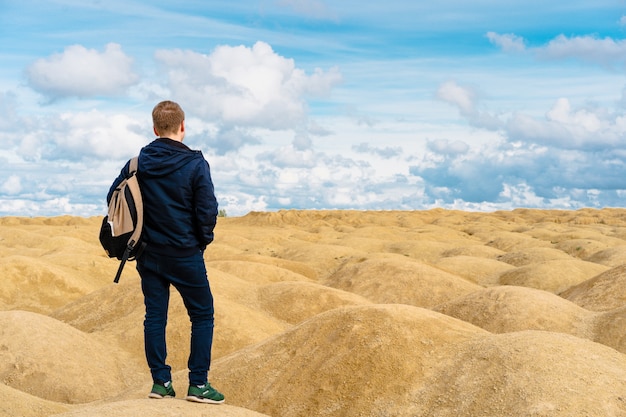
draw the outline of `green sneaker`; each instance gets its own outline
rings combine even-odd
[[[186,400],[194,402],[205,403],[219,404],[224,402],[224,395],[219,392],[215,389],[208,382],[205,384],[200,386],[190,385],[188,391],[187,395]]]
[[[175,392],[172,385],[171,380],[162,384],[158,383],[154,383],[151,391],[148,397],[151,398],[156,399],[171,398],[175,397]]]

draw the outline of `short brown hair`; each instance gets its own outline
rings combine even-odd
[[[177,103],[170,101],[162,101],[155,106],[152,112],[153,124],[156,131],[160,136],[177,133],[181,124],[185,119],[185,115],[183,110]]]

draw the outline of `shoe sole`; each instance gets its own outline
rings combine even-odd
[[[155,399],[173,398],[175,396],[167,395],[164,396],[157,393],[150,393],[148,396],[148,398]]]
[[[190,395],[186,397],[187,402],[188,401],[202,403],[219,404],[223,403],[225,399],[219,400],[213,400],[208,398],[204,398]]]

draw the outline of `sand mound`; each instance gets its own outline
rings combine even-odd
[[[420,240],[407,240],[388,244],[385,252],[398,254],[422,262],[435,262],[442,257],[444,253],[449,253],[451,250],[458,249],[457,243],[449,243],[444,241],[428,240],[424,241]]]
[[[100,331],[114,324],[121,318],[128,319],[131,315],[144,313],[143,300],[138,276],[129,277],[126,273],[131,271],[126,271],[118,285],[111,283],[75,301],[66,303],[63,307],[52,312],[50,316],[71,325],[79,330],[90,333]]]
[[[225,391],[230,393],[231,403],[281,417],[313,415],[322,416],[357,415],[357,410],[361,410],[360,415],[403,415],[411,400],[405,393],[420,387],[429,379],[437,365],[450,359],[450,347],[472,338],[487,335],[485,331],[464,322],[420,308],[403,305],[378,305],[340,308],[321,314],[262,344],[248,348],[220,360],[214,365],[213,380],[219,380]]]
[[[430,223],[440,215],[445,215],[448,211],[438,209],[429,211],[422,212],[423,216],[417,217],[406,211],[386,211],[384,216],[378,216],[379,212],[375,212],[348,210],[313,211],[291,210],[281,210],[277,212],[252,212],[236,221],[239,225],[248,226],[262,226],[265,230],[265,226],[276,226],[280,227],[291,226],[301,230],[303,223],[307,225],[306,230],[317,234],[321,228],[344,230],[359,227],[379,226],[382,230],[392,227],[399,227],[405,229],[417,227]]]
[[[285,258],[307,263],[311,265],[315,265],[315,280],[326,276],[331,272],[335,270],[343,263],[345,259],[350,259],[356,257],[366,257],[367,253],[358,249],[351,248],[339,245],[315,244],[316,249],[313,254],[310,249],[312,244],[308,243],[299,243],[293,242],[292,245],[288,245],[280,252],[279,256]]]
[[[317,284],[301,282],[283,282],[262,287],[259,292],[260,304],[264,310],[270,312],[273,316],[292,324],[296,324],[323,312],[344,306],[370,304],[368,300],[355,294],[334,289]]]
[[[224,404],[216,405],[195,404],[184,400],[172,399],[163,400],[137,399],[102,404],[81,409],[77,409],[59,414],[55,414],[55,417],[91,417],[95,416],[118,417],[140,416],[163,417],[205,417],[209,415],[213,417],[262,417],[267,415],[245,409]]]
[[[0,417],[32,417],[47,416],[63,412],[69,410],[70,406],[46,400],[33,395],[28,394],[0,383]]]
[[[496,259],[506,253],[499,249],[477,244],[471,244],[473,245],[455,247],[451,249],[445,251],[441,253],[441,257],[465,256],[469,256],[473,257],[491,259]]]
[[[528,248],[518,251],[506,253],[497,257],[497,260],[507,263],[516,267],[556,260],[571,260],[572,257],[560,250],[547,247],[534,247],[532,248]]]
[[[212,250],[205,252],[205,258],[207,261],[207,267],[213,267],[215,261],[215,269],[221,269],[221,265],[227,264],[224,267],[226,272],[228,272],[228,268],[233,266],[227,265],[231,261],[240,261],[273,266],[290,271],[297,275],[300,275],[309,279],[315,279],[317,275],[316,271],[305,263],[292,261],[288,259],[279,258],[275,256],[268,256],[245,253],[221,257]],[[245,279],[245,277],[240,278]]]
[[[519,267],[502,273],[499,280],[500,284],[522,286],[534,288],[552,292],[557,294],[590,278],[607,270],[609,267],[574,259],[572,260],[555,260]]]
[[[86,280],[77,275],[74,271],[51,262],[47,259],[36,257],[14,255],[3,258],[0,264],[0,276],[13,278],[9,280],[4,280],[0,290],[0,303],[8,309],[17,309],[28,310],[36,312],[47,313],[63,305],[69,301],[79,298],[101,286],[100,282]]]
[[[560,295],[584,308],[595,311],[606,311],[626,305],[626,265],[622,265],[604,272],[594,277],[564,291]]]
[[[556,332],[567,333],[581,337],[592,337],[588,328],[594,314],[578,306],[551,293],[529,288],[509,286],[500,286],[477,291],[438,306],[433,310],[468,322],[494,333],[503,333],[527,330],[542,330]]]
[[[496,260],[461,255],[442,258],[433,264],[443,270],[462,277],[471,282],[484,286],[497,285],[499,281],[499,276],[505,272],[513,269],[514,267],[506,263]]]
[[[373,302],[380,303],[401,303],[424,307],[431,307],[446,301],[479,289],[479,286],[457,276],[413,260],[394,257],[390,258],[370,259],[362,260],[358,259],[346,264],[326,280],[326,285],[358,294]]]
[[[582,259],[589,257],[598,252],[605,250],[609,247],[607,244],[594,240],[588,239],[572,239],[570,240],[562,241],[555,245],[556,248],[574,257]]]
[[[481,214],[437,209],[411,212],[291,211],[252,214],[238,218],[219,218],[215,241],[204,254],[217,308],[211,382],[227,396],[227,405],[214,407],[180,401],[147,401],[146,396],[152,383],[143,354],[143,305],[140,282],[133,262],[127,266],[118,286],[111,282],[119,262],[107,258],[96,239],[101,218],[0,218],[0,273],[4,276],[0,296],[0,417],[64,415],[114,417],[120,415],[326,416],[367,417],[394,416],[428,417],[529,416],[605,417],[625,415],[626,329],[626,209],[551,211],[523,209]],[[186,390],[190,323],[178,294],[173,290],[168,326],[169,363],[173,367],[175,386],[180,395]]]
[[[518,251],[530,248],[541,247],[549,247],[549,243],[532,237],[522,233],[503,231],[493,231],[485,232],[482,231],[472,234],[486,243],[486,245],[506,252],[511,252]]]
[[[602,345],[564,334],[536,331],[526,331],[475,338],[458,346],[451,362],[414,395],[415,402],[403,415],[421,416],[536,416],[601,417],[626,415],[626,402],[624,398],[626,365],[623,354]]]
[[[599,251],[584,259],[587,261],[592,262],[604,265],[611,267],[615,267],[626,263],[626,245],[620,245],[603,250]]]
[[[138,381],[142,364],[124,353],[114,345],[105,343],[82,332],[49,317],[34,313],[21,311],[2,311],[0,316],[0,378],[4,384],[47,400],[68,403],[83,403],[100,399],[115,393]]]
[[[285,281],[298,281],[309,280],[306,276],[302,275],[281,267],[264,263],[254,262],[243,260],[230,260],[228,261],[212,261],[207,263],[207,268],[211,268],[219,270],[241,278],[257,284],[265,282],[269,283]]]
[[[626,306],[597,315],[598,316],[594,323],[594,340],[599,343],[609,346],[623,353],[626,353]]]
[[[117,285],[112,284],[62,308],[52,313],[54,317],[86,332],[93,332],[114,340],[135,357],[143,359],[144,354],[143,339],[143,321],[145,312],[139,278],[126,280]],[[216,312],[215,319],[216,333],[214,338],[213,357],[217,358],[285,330],[287,325],[259,310],[255,287],[233,276],[215,271],[211,276],[212,290],[214,294]],[[174,370],[186,369],[189,352],[190,322],[181,298],[173,287],[171,292],[167,334],[168,352],[168,360]],[[247,324],[254,323],[254,327]]]

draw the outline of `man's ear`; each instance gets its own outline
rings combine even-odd
[[[160,135],[156,129],[157,128],[153,126],[153,130],[155,135],[158,137],[160,137]]]
[[[185,124],[184,119],[181,123],[180,130],[183,134],[185,131],[185,126],[184,122]]]

